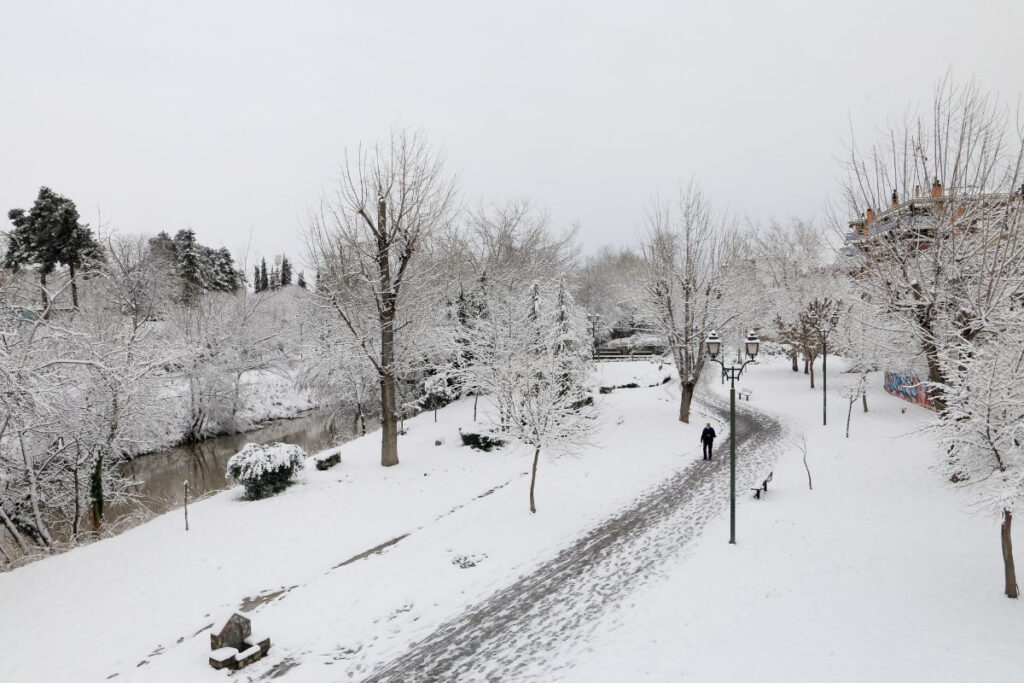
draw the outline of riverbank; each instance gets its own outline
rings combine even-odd
[[[187,420],[187,385],[170,383],[164,406],[168,417],[156,422],[161,428],[150,431],[138,445],[139,452],[133,454],[121,465],[123,473],[137,483],[129,487],[130,498],[108,503],[101,532],[85,531],[76,546],[59,545],[51,552],[38,551],[27,555],[20,555],[4,530],[0,527],[0,541],[14,561],[9,565],[0,565],[0,573],[42,560],[77,547],[115,536],[181,504],[183,497],[183,481],[190,481],[190,495],[194,500],[226,488],[225,469],[227,459],[251,438],[261,442],[279,441],[296,444],[311,452],[333,445],[342,433],[328,427],[326,417],[312,417],[317,407],[308,394],[296,386],[290,372],[260,370],[247,373],[240,382],[240,408],[233,423],[242,431],[214,433],[199,441],[187,443],[182,437],[182,429]]]

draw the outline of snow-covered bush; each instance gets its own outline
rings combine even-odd
[[[314,457],[315,466],[317,470],[324,471],[340,463],[340,453],[336,452],[328,454],[322,454]]]
[[[468,446],[475,449],[488,452],[495,448],[499,448],[505,445],[506,441],[492,434],[460,431],[460,436],[464,446]]]
[[[295,471],[303,468],[306,452],[299,446],[280,443],[265,445],[249,443],[229,460],[227,466],[227,476],[245,487],[247,499],[255,500],[271,496],[281,491],[288,486]]]

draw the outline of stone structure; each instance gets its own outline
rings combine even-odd
[[[249,619],[235,612],[223,625],[219,631],[211,634],[211,653],[208,664],[215,669],[239,670],[266,656],[270,648],[270,639],[253,636]]]

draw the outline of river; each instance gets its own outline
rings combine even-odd
[[[226,469],[227,461],[247,443],[266,443],[279,442],[298,445],[311,454],[352,439],[354,435],[349,428],[350,422],[343,419],[343,427],[336,429],[331,423],[327,414],[321,411],[313,411],[295,418],[274,421],[250,432],[215,437],[140,456],[123,464],[123,473],[139,482],[138,495],[141,503],[151,511],[158,514],[181,506],[183,499],[183,481],[189,481],[190,500],[227,488]],[[130,511],[131,506],[118,506],[109,511],[106,521],[111,522]]]

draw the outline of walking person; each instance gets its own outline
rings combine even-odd
[[[709,422],[707,423],[701,434],[700,438],[703,448],[703,460],[712,460],[712,454],[713,442],[716,437],[716,433]]]

